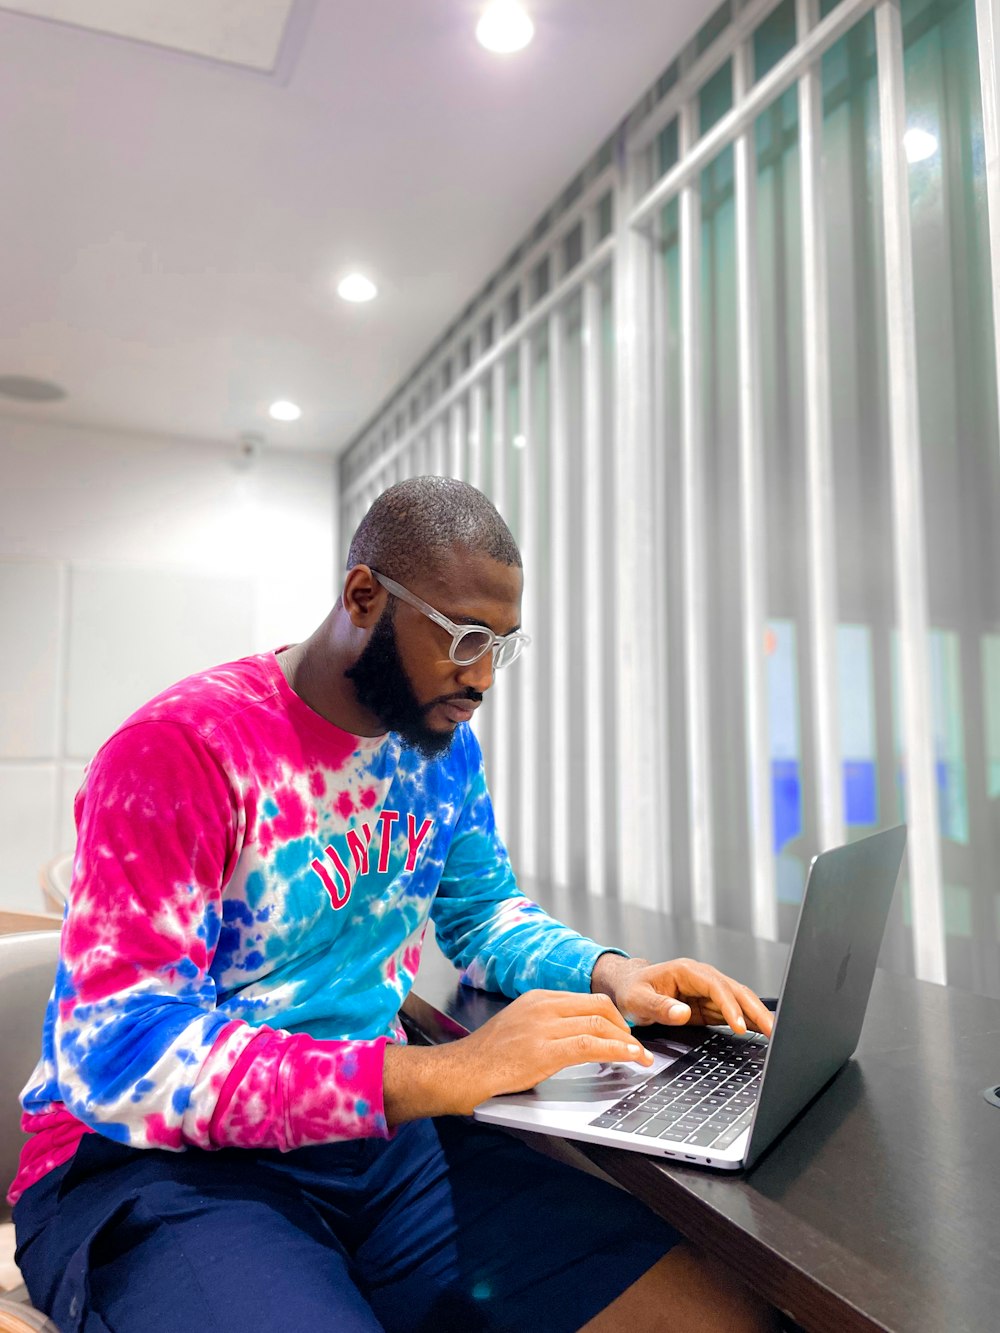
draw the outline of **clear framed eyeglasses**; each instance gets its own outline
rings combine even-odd
[[[452,635],[449,657],[457,666],[471,665],[492,650],[494,668],[499,669],[512,663],[530,642],[530,636],[518,630],[500,637],[486,627],[477,625],[461,625],[455,623],[395,581],[372,569],[372,574],[389,593],[421,612]]]

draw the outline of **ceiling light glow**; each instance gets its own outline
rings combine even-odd
[[[532,40],[534,33],[534,24],[522,5],[516,0],[492,0],[483,12],[476,29],[476,36],[481,45],[494,53],[507,54],[521,50]]]
[[[338,295],[344,300],[354,303],[362,303],[372,300],[377,294],[377,287],[371,280],[362,274],[355,272],[342,279],[337,288]]]
[[[513,435],[512,442],[513,447],[517,449],[524,449],[527,445],[527,439],[526,435],[522,433]]]
[[[285,422],[293,422],[298,420],[302,414],[301,408],[296,404],[287,400],[278,400],[270,405],[269,414],[273,420]]]
[[[906,130],[903,137],[904,148],[908,162],[912,164],[924,161],[935,155],[938,150],[938,140],[933,134],[922,128],[914,126]]]

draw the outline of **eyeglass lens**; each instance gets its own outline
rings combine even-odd
[[[455,642],[454,653],[456,661],[462,664],[471,664],[480,658],[489,648],[492,642],[492,635],[485,631],[474,627],[470,628],[460,635]]]
[[[454,647],[454,657],[457,663],[465,665],[472,664],[485,654],[494,643],[492,635],[475,627],[471,627],[459,636]],[[505,639],[496,646],[495,667],[500,668],[510,664],[516,659],[523,645],[523,639]]]
[[[518,656],[523,646],[523,639],[505,640],[499,647],[495,664],[498,669],[512,663]]]

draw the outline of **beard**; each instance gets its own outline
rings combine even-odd
[[[387,730],[397,733],[404,746],[417,750],[426,758],[433,759],[445,753],[454,741],[455,729],[440,731],[431,728],[426,721],[427,713],[441,701],[439,697],[422,706],[418,700],[400,657],[390,609],[388,606],[377,623],[365,648],[354,665],[345,671],[345,676],[352,681],[358,702],[375,716]],[[458,695],[443,696],[449,699],[481,700],[482,694],[469,688]]]

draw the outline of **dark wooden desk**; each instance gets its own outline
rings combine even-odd
[[[1000,1082],[1000,1002],[878,971],[858,1054],[747,1175],[727,1176],[611,1148],[576,1145],[589,1158],[691,1238],[729,1262],[766,1298],[809,1330],[892,1330],[896,1333],[984,1333],[997,1325],[1000,1308],[1000,1111],[983,1100],[982,1088]],[[597,899],[571,901],[532,885],[535,898],[561,919],[603,943],[614,944],[651,958],[702,957],[767,995],[778,992],[787,947]],[[485,1022],[506,1001],[457,985],[457,973],[433,944],[428,946],[407,1011],[433,1041],[461,1035]]]

